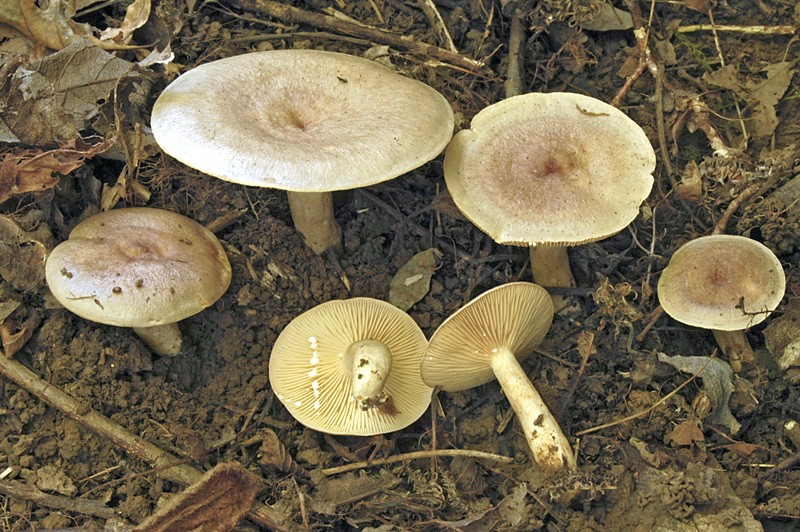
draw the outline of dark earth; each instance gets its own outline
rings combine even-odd
[[[44,401],[5,375],[0,378],[0,528],[11,531],[51,529],[122,530],[140,523],[186,486],[84,423],[87,411],[101,414],[200,472],[235,461],[264,481],[256,500],[268,504],[274,527],[285,530],[704,530],[797,530],[800,526],[800,430],[791,421],[800,421],[800,361],[788,346],[799,338],[800,240],[800,86],[796,75],[800,5],[792,0],[612,2],[620,11],[633,14],[633,27],[595,0],[499,1],[481,0],[296,2],[302,13],[339,17],[332,26],[271,11],[260,1],[138,0],[152,9],[111,53],[132,64],[169,45],[175,57],[137,67],[109,87],[78,126],[51,109],[44,98],[32,108],[20,100],[20,72],[54,56],[65,79],[88,64],[64,61],[31,22],[22,33],[13,6],[0,33],[1,118],[19,141],[0,144],[2,337],[5,354],[81,404],[78,413]],[[466,128],[477,111],[503,98],[509,70],[509,40],[515,16],[521,23],[521,92],[576,92],[614,103],[644,128],[658,155],[654,189],[630,227],[605,240],[569,249],[578,288],[566,291],[577,310],[557,316],[544,342],[523,365],[577,451],[578,470],[547,479],[538,473],[497,382],[464,392],[436,394],[430,412],[404,430],[376,437],[327,436],[306,428],[291,417],[270,389],[268,363],[275,338],[294,317],[325,301],[363,296],[387,300],[393,275],[417,253],[434,247],[441,252],[428,292],[408,312],[429,337],[450,314],[487,289],[512,281],[531,281],[528,249],[498,245],[463,217],[448,196],[440,158],[390,182],[334,195],[336,217],[344,231],[344,251],[337,259],[313,254],[293,228],[284,192],[230,184],[199,173],[162,154],[148,137],[149,112],[157,95],[177,74],[202,63],[255,50],[314,48],[374,57],[442,92],[456,111],[456,129]],[[130,330],[88,322],[59,307],[43,283],[43,258],[79,221],[103,208],[135,206],[170,209],[215,228],[233,267],[233,283],[217,304],[182,322],[184,352],[173,358],[154,355]],[[775,314],[746,333],[757,357],[728,379],[729,397],[706,380],[665,361],[667,356],[719,356],[712,333],[657,315],[656,283],[671,254],[687,240],[711,233],[721,222],[725,232],[757,238],[778,254],[787,275],[786,296]],[[122,26],[130,2],[71,2],[88,34]],[[465,456],[402,460],[335,473],[323,469],[434,448],[476,450],[511,458],[511,463]],[[27,189],[30,174],[14,173],[15,160],[53,152],[62,163],[77,151],[73,166],[52,165]],[[448,47],[420,5],[440,14],[458,52],[442,55],[414,43]],[[267,449],[274,432],[287,454],[276,465]],[[75,14],[51,0],[49,14],[65,21]],[[374,35],[353,33],[346,17],[369,26]],[[236,529],[253,531],[265,526],[245,517]],[[471,69],[453,57],[480,59],[486,67]],[[219,512],[243,513],[236,498]],[[83,512],[70,505],[79,500],[97,503]],[[404,47],[384,35],[407,36]]]

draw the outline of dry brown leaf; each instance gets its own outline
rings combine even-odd
[[[425,296],[430,289],[430,282],[433,274],[438,268],[438,261],[442,255],[438,249],[431,248],[415,255],[397,271],[390,284],[389,302],[402,310],[407,310]]]
[[[107,28],[100,33],[100,41],[112,41],[117,44],[129,44],[132,38],[133,32],[144,25],[147,21],[150,15],[151,9],[151,0],[135,0],[126,9],[126,14],[124,20],[119,28]]]
[[[55,50],[61,50],[82,36],[90,35],[90,30],[88,26],[76,23],[71,19],[75,12],[71,2],[67,0],[51,0],[46,8],[37,7],[35,0],[6,0],[0,3],[0,22],[10,25],[31,39]]]
[[[37,192],[51,188],[58,184],[59,178],[55,173],[66,174],[83,165],[85,160],[105,151],[114,141],[107,140],[93,146],[85,145],[81,142],[80,146],[74,141],[60,148],[44,151],[32,149],[8,152],[0,163],[0,204],[14,195],[32,192]]]
[[[194,484],[171,499],[143,522],[133,529],[134,532],[162,532],[184,530],[203,532],[225,532],[233,529],[249,511],[263,485],[262,479],[235,462],[219,464],[205,474]]]
[[[695,420],[687,419],[676,426],[666,435],[665,439],[667,444],[674,444],[680,446],[689,446],[697,442],[704,442],[704,434]]]
[[[0,215],[0,277],[16,289],[24,292],[35,293],[45,285],[45,263],[46,257],[54,245],[54,239],[47,224],[43,223],[43,212],[36,210],[31,210],[20,216]],[[0,290],[0,302],[8,300],[4,291]],[[8,315],[0,315],[4,319]]]
[[[0,110],[0,117],[11,132],[27,145],[43,146],[61,143],[76,138],[81,130],[85,129],[96,115],[101,104],[108,99],[120,77],[133,72],[135,65],[100,49],[84,38],[78,40],[63,50],[49,55],[38,61],[29,61],[17,67],[4,87],[5,94],[0,94],[0,99],[5,99],[5,104]]]

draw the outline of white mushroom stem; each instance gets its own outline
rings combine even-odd
[[[569,443],[555,419],[525,373],[514,354],[506,348],[499,348],[492,353],[490,364],[512,408],[516,414],[537,465],[542,468],[544,474],[549,475],[564,469],[575,469],[576,461]]]
[[[723,355],[727,357],[732,370],[737,374],[742,371],[742,362],[753,363],[755,355],[743,330],[726,331],[720,330],[713,330],[712,332]]]
[[[163,356],[175,356],[180,353],[182,342],[182,335],[176,323],[167,324],[149,327],[133,327],[134,332],[156,353]]]
[[[387,346],[381,342],[374,340],[363,340],[350,345],[345,354],[345,364],[351,364],[352,386],[352,396],[358,402],[361,409],[366,410],[380,406],[387,400],[388,396],[383,389],[392,367],[392,356]]]
[[[342,231],[334,217],[332,196],[330,192],[315,193],[311,192],[295,192],[289,191],[287,195],[291,213],[295,227],[303,236],[305,242],[316,254],[320,255],[331,248],[342,249]]]
[[[568,248],[563,246],[548,246],[532,245],[530,248],[531,268],[534,281],[544,287],[558,287],[565,288],[577,286],[571,271],[568,255]],[[556,313],[568,305],[568,301],[566,297],[559,295],[551,295]]]

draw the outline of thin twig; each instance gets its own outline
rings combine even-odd
[[[397,49],[419,54],[473,73],[487,75],[491,74],[489,68],[482,62],[448,50],[416,40],[412,37],[396,34],[367,25],[359,24],[327,15],[311,12],[270,0],[231,0],[230,4],[241,9],[257,12],[284,21],[299,24],[305,24],[336,33],[340,33],[366,39],[370,41],[385,44]]]
[[[182,463],[179,458],[132,433],[107,417],[62,391],[56,386],[40,378],[23,365],[0,352],[0,373],[21,387],[82,425],[114,443],[128,453],[158,469],[161,477],[184,486],[190,486],[200,479],[204,473],[187,464]],[[258,501],[251,509],[247,516],[264,527],[277,528],[281,519],[272,509]]]
[[[455,45],[448,29],[444,22],[440,13],[432,0],[417,0],[418,4],[423,12],[426,16],[437,37],[440,44],[450,51],[457,54],[458,50]]]
[[[684,382],[662,398],[649,407],[641,411],[617,420],[581,431],[575,433],[575,436],[581,436],[595,432],[634,420],[644,416],[668,400],[682,389],[695,380],[703,371],[713,358],[708,356],[709,360],[701,369],[690,377]]]
[[[363,461],[321,470],[324,475],[330,476],[350,471],[388,464],[403,461],[407,461],[425,458],[432,458],[456,456],[463,456],[478,459],[490,460],[507,464],[512,462],[513,458],[486,452],[472,450],[454,449],[444,449],[440,450],[418,451],[377,459],[370,461]]]
[[[770,26],[757,25],[751,26],[729,25],[717,25],[713,24],[700,24],[681,26],[676,29],[677,33],[687,33],[705,31],[730,32],[739,33],[750,35],[769,35],[782,34],[791,35],[798,31],[796,27],[788,25]]]
[[[9,480],[0,480],[0,494],[30,501],[44,507],[58,509],[108,519],[117,516],[117,510],[106,506],[103,502],[79,497],[68,497],[49,494],[41,491],[35,487],[21,482]]]
[[[761,189],[761,184],[753,184],[744,189],[737,197],[732,200],[721,217],[715,225],[712,233],[713,235],[724,234],[728,223],[735,211]]]

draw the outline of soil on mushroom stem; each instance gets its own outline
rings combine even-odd
[[[695,381],[638,420],[580,437],[578,473],[543,484],[531,467],[527,449],[496,381],[466,392],[437,395],[436,448],[476,449],[514,457],[511,466],[460,458],[400,463],[311,482],[259,465],[260,434],[273,429],[294,459],[309,470],[431,447],[433,429],[430,414],[400,432],[376,438],[327,438],[296,423],[271,393],[267,368],[271,348],[282,328],[303,311],[330,299],[364,296],[387,299],[391,276],[416,253],[435,244],[444,254],[428,294],[409,312],[429,336],[449,314],[480,292],[505,282],[530,279],[527,249],[498,246],[463,218],[445,195],[440,160],[385,185],[336,195],[337,217],[343,226],[345,253],[340,265],[353,289],[348,292],[335,265],[309,251],[292,227],[284,194],[229,185],[162,158],[139,174],[154,194],[148,205],[175,210],[205,224],[234,209],[247,210],[241,219],[221,232],[233,269],[232,286],[215,306],[181,323],[186,353],[174,358],[155,357],[131,331],[92,323],[51,307],[39,296],[26,297],[25,305],[45,317],[26,348],[15,356],[36,373],[137,434],[203,469],[223,461],[238,461],[266,479],[264,497],[294,528],[304,524],[297,491],[305,493],[306,513],[311,529],[396,525],[402,529],[460,526],[473,529],[648,530],[758,530],[753,514],[765,523],[796,524],[800,511],[800,474],[796,466],[769,477],[770,467],[798,451],[781,433],[784,421],[800,418],[800,389],[780,379],[763,348],[760,325],[750,337],[763,365],[738,379],[729,406],[744,427],[735,437],[701,422],[705,412],[700,381]],[[580,286],[594,286],[605,276],[610,283],[597,299],[585,298],[581,314],[557,318],[541,349],[556,358],[532,357],[522,364],[557,415],[567,436],[648,408],[689,378],[657,360],[657,355],[709,355],[716,348],[711,334],[662,318],[641,343],[633,338],[656,301],[642,287],[650,272],[650,290],[670,254],[705,225],[709,230],[726,205],[712,201],[696,208],[680,205],[658,207],[655,257],[646,255],[628,232],[569,251]],[[163,497],[182,489],[151,474],[151,468],[0,378],[0,471],[11,465],[14,478],[52,493],[102,500],[133,524],[143,520]],[[610,98],[623,81],[614,76],[625,53],[625,37],[595,35],[589,45],[565,23],[546,34],[560,51],[542,50],[543,40],[532,41],[537,89],[570,90],[585,86]],[[184,64],[234,51],[220,31],[240,31],[242,23],[218,11],[201,10],[173,47]],[[0,495],[0,528],[26,529],[102,525],[103,520]],[[468,89],[450,70],[437,70],[428,77],[467,118],[502,93],[502,84],[488,81]],[[503,71],[506,37],[500,31],[467,33],[469,21],[448,8],[449,22],[469,45],[480,39],[498,72]],[[625,110],[656,139],[651,79],[645,73],[626,102]],[[378,2],[398,32],[427,31],[424,19],[403,3]],[[721,34],[730,64],[736,49],[768,62],[784,53],[780,45],[770,50],[769,39],[740,42]],[[70,176],[54,198],[68,225],[93,201],[79,196]],[[710,151],[704,139],[684,133],[680,147],[684,165],[694,142],[699,160]],[[685,50],[700,38],[680,44],[678,60],[697,76],[696,55],[714,48]],[[374,23],[374,2],[346,2],[349,15]],[[642,246],[650,247],[651,221],[640,217],[632,226]],[[800,287],[796,253],[783,255],[790,283]],[[780,144],[800,143],[798,132],[783,123],[776,134]],[[750,23],[753,10],[731,2],[740,19],[717,20],[723,24]],[[661,6],[673,18],[688,16],[687,22],[705,22],[687,11]],[[338,51],[364,52],[333,40],[322,45]],[[797,115],[798,98],[784,103],[783,116]],[[579,72],[589,59],[601,62],[589,77]],[[119,171],[103,173],[97,164],[98,178],[111,185]],[[418,78],[426,80],[426,68],[410,64]],[[575,387],[583,354],[590,360]],[[469,14],[470,4],[453,3]],[[783,247],[800,249],[795,239]],[[428,32],[419,39],[436,42]],[[781,233],[796,239],[797,230]]]

